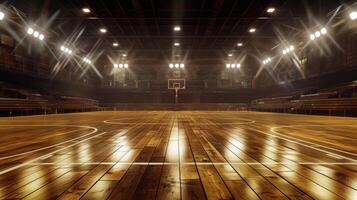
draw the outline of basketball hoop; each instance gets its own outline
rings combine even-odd
[[[168,89],[173,90],[175,90],[175,103],[178,103],[178,98],[179,90],[182,90],[186,88],[185,83],[185,79],[168,79]]]

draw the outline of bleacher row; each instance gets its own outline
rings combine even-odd
[[[45,95],[36,93],[32,93],[28,91],[19,89],[9,88],[0,88],[0,115],[3,116],[26,115],[35,114],[64,113],[69,112],[74,112],[93,111],[100,110],[98,103],[98,101],[86,98],[80,97],[65,96],[49,95]]]
[[[357,115],[357,82],[352,82],[347,84],[325,89],[321,89],[316,91],[306,92],[299,92],[286,96],[259,99],[252,101],[251,105],[251,109],[257,111],[280,112],[296,113],[309,114],[317,114],[340,115]]]

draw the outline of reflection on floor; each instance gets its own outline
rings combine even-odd
[[[301,199],[357,199],[357,118],[349,118],[246,112],[164,112],[101,112],[10,118],[0,118],[0,199],[131,199]]]

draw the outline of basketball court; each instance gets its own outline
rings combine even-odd
[[[0,199],[49,199],[59,197],[59,199],[124,199],[128,198],[141,199],[193,199],[268,199],[355,199],[357,195],[356,188],[356,164],[357,154],[356,143],[357,119],[351,118],[248,112],[159,111],[138,111],[134,112],[99,112],[6,118],[0,119],[0,132],[2,136],[0,152]]]
[[[288,200],[357,200],[357,1],[344,0],[141,0],[4,0],[0,5],[0,200],[178,200]]]

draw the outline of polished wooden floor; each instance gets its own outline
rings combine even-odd
[[[100,112],[9,118],[0,118],[0,199],[161,199],[357,199],[357,118],[328,117],[248,112],[148,112]]]

